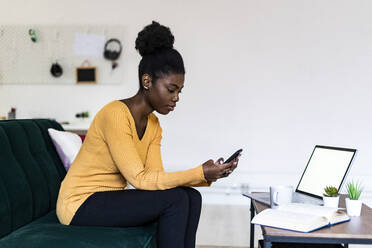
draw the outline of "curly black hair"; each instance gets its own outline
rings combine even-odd
[[[152,78],[153,82],[155,83],[157,79],[162,77],[171,73],[175,73],[186,74],[182,57],[178,51],[173,48],[174,38],[169,28],[159,24],[158,22],[153,21],[152,24],[146,26],[143,30],[139,32],[135,43],[135,47],[139,52],[142,57],[138,69],[140,85],[140,90],[144,89],[141,82],[143,74],[149,74]]]

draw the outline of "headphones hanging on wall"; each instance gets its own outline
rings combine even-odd
[[[114,39],[110,39],[105,43],[104,52],[104,58],[113,61],[112,64],[112,69],[114,69],[116,68],[118,64],[114,61],[117,60],[119,58],[122,50],[122,46],[120,41],[118,39],[112,38]],[[119,48],[117,49],[110,49],[109,50],[108,45],[115,43],[117,44]]]

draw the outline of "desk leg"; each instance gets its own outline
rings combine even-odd
[[[254,248],[254,228],[255,228],[254,224],[251,223],[250,226],[250,248]],[[251,198],[251,204],[250,208],[251,216],[251,222],[255,214],[255,210],[253,205],[253,201]]]
[[[344,248],[349,248],[349,245],[348,244],[344,244]]]

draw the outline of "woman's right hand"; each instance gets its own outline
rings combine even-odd
[[[222,157],[220,159],[216,161],[216,164],[213,160],[209,160],[202,164],[205,179],[209,182],[214,182],[218,179],[225,177],[226,177],[230,174],[225,172],[231,170],[232,167],[233,169],[233,164],[234,160],[229,163],[223,163],[222,165],[221,161]]]

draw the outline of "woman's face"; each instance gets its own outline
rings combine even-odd
[[[179,95],[184,85],[184,74],[169,74],[157,79],[156,82],[152,82],[149,86],[148,92],[148,99],[150,103],[154,110],[161,114],[165,115],[174,110],[176,104],[179,100]]]

